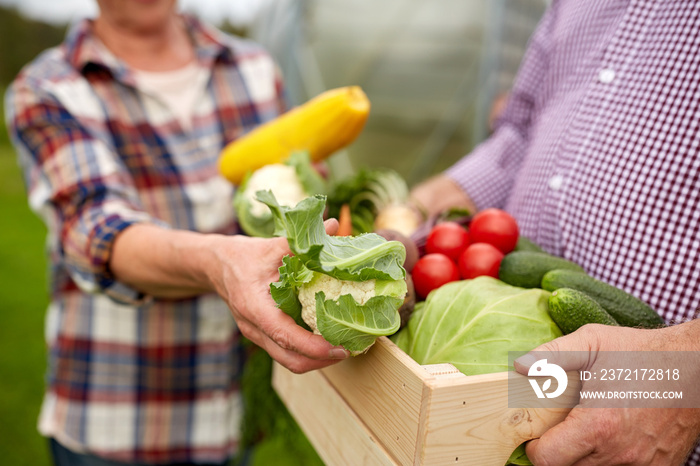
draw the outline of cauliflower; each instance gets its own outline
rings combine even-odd
[[[267,165],[247,175],[235,195],[233,204],[239,225],[247,235],[261,237],[272,237],[274,230],[274,222],[269,207],[256,199],[257,193],[263,191],[271,191],[281,206],[292,208],[308,196],[325,192],[325,181],[312,166],[308,153],[304,152],[295,152],[282,164],[273,164]]]
[[[381,280],[371,279],[363,281],[353,281],[337,279],[325,274],[314,272],[311,281],[301,286],[298,291],[298,299],[301,305],[301,318],[315,334],[324,336],[318,327],[317,313],[318,309],[316,298],[317,293],[322,292],[327,306],[329,301],[333,301],[340,308],[344,307],[340,302],[341,296],[350,296],[357,305],[364,306],[374,297],[381,296],[388,296],[402,300],[407,292],[407,286],[404,280]],[[354,356],[365,352],[373,345],[374,339],[371,343],[361,349],[349,351]],[[375,316],[369,315],[362,319],[371,322]]]
[[[323,212],[325,208],[325,196],[314,196],[304,199],[294,208],[281,206],[270,191],[258,192],[257,198],[269,206],[274,213],[275,230],[286,235],[292,255],[285,256],[279,269],[279,281],[270,284],[270,292],[278,307],[293,318],[297,324],[308,327],[334,345],[341,345],[354,355],[364,352],[381,336],[394,334],[400,327],[399,310],[407,293],[406,273],[402,266],[407,254],[401,242],[389,241],[378,235],[371,233],[353,237],[328,236],[323,225]]]
[[[250,202],[250,212],[257,217],[261,217],[265,215],[269,215],[270,210],[267,206],[255,198],[255,192],[262,190],[271,190],[280,204],[284,206],[293,207],[299,202],[308,196],[301,185],[294,167],[282,164],[271,164],[263,167],[253,173],[248,180],[246,188],[242,194],[247,201]]]
[[[298,297],[302,307],[302,318],[315,334],[321,334],[318,329],[316,315],[316,292],[323,291],[326,299],[337,301],[341,295],[351,295],[358,304],[364,305],[371,297],[375,296],[375,284],[376,280],[358,281],[339,280],[324,274],[316,273],[314,278],[311,282],[300,287]]]

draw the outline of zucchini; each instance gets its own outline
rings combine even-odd
[[[625,291],[590,276],[584,273],[561,269],[550,271],[544,275],[540,286],[547,291],[553,291],[563,288],[572,288],[584,292],[599,303],[621,326],[653,329],[663,327],[665,323],[655,310],[641,300]]]
[[[504,256],[501,262],[499,270],[499,279],[510,285],[525,288],[540,288],[544,274],[551,270],[558,269],[569,269],[583,272],[583,269],[578,265],[563,258],[557,257],[544,252],[526,251],[514,251]]]
[[[523,236],[519,236],[518,240],[515,247],[514,251],[524,251],[545,252],[541,247],[534,242],[528,238]]]
[[[568,334],[587,324],[594,323],[606,325],[617,326],[618,324],[610,314],[592,298],[585,293],[571,288],[560,288],[553,292],[548,301],[550,316],[564,334]]]

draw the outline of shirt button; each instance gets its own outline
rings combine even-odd
[[[564,180],[563,176],[559,175],[555,175],[550,178],[548,183],[550,188],[555,191],[560,189],[562,186],[564,182]]]
[[[613,82],[615,78],[615,72],[613,69],[605,68],[607,69],[602,69],[599,73],[599,81],[604,84],[608,84]]]

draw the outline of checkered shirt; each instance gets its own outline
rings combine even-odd
[[[493,136],[446,172],[468,193],[479,208],[502,207],[517,218],[523,233],[552,253],[579,263],[591,275],[634,294],[652,306],[670,324],[696,318],[700,304],[700,2],[683,0],[555,0],[533,35],[505,112]],[[697,448],[688,464],[700,464]]]
[[[199,63],[209,72],[193,112],[192,128],[184,129],[170,110],[158,97],[139,90],[131,69],[97,42],[88,19],[72,27],[63,45],[45,52],[19,74],[6,95],[7,121],[25,177],[30,205],[48,225],[51,300],[45,328],[49,352],[47,387],[39,423],[40,431],[74,450],[123,461],[148,463],[195,462],[223,462],[237,447],[241,407],[238,387],[242,355],[237,328],[225,303],[213,294],[182,300],[152,299],[114,279],[107,266],[114,237],[129,225],[141,222],[194,231],[230,234],[237,232],[231,206],[233,187],[218,175],[216,164],[221,147],[257,125],[278,115],[284,108],[279,74],[271,58],[256,44],[227,36],[188,16],[184,17]]]

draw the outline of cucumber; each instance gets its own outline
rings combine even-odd
[[[578,265],[572,262],[562,258],[554,256],[544,252],[524,251],[514,251],[504,256],[501,262],[499,270],[499,279],[510,285],[525,288],[539,288],[543,277],[546,272],[556,269],[569,269],[583,272],[583,269]]]
[[[528,238],[523,236],[519,236],[518,240],[514,249],[514,251],[527,251],[544,252],[542,248]]]
[[[560,288],[553,292],[549,299],[549,315],[565,335],[573,332],[584,325],[591,323],[595,323],[614,326],[618,325],[614,318],[596,301],[585,293],[581,291],[569,288]]]
[[[584,273],[561,269],[547,272],[541,281],[541,287],[549,292],[562,288],[572,288],[584,292],[599,303],[621,326],[647,328],[651,329],[665,326],[665,322],[651,307],[641,300],[630,294],[605,282],[596,279]]]

